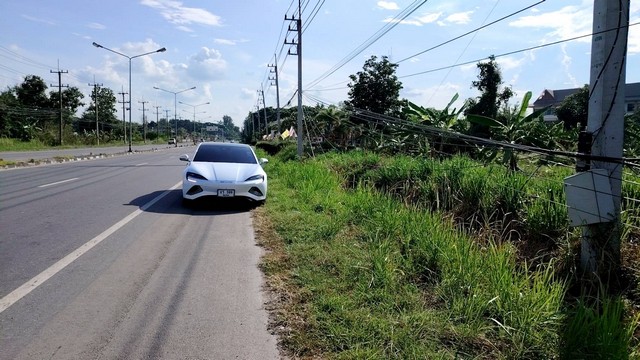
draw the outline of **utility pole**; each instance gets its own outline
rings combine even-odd
[[[144,100],[142,101],[137,101],[142,104],[142,108],[141,110],[143,113],[143,141],[146,145],[146,117],[145,113],[146,109],[145,108],[145,104],[149,102]]]
[[[255,117],[256,113],[255,112],[250,115],[252,115],[252,119],[251,123],[252,125],[252,129],[251,138],[253,139],[255,136]],[[258,120],[259,122],[259,119]]]
[[[594,0],[593,21],[593,33],[591,54],[590,93],[588,113],[588,121],[585,133],[581,138],[588,146],[581,145],[595,157],[604,157],[614,159],[623,159],[623,142],[625,105],[626,69],[626,58],[628,35],[630,0]],[[617,281],[616,274],[620,266],[620,248],[621,226],[620,212],[621,196],[622,162],[598,161],[594,160],[587,163],[586,168],[596,180],[602,180],[610,184],[613,212],[611,221],[602,220],[584,227],[581,244],[581,266],[586,275],[605,284]],[[598,213],[598,208],[592,212]]]
[[[170,134],[169,125],[170,127],[169,118],[169,114],[170,110],[166,109],[165,110],[165,116],[166,124],[165,131],[168,139],[169,138],[171,137]]]
[[[88,84],[89,86],[93,86],[94,90],[93,92],[94,94],[94,103],[96,119],[96,140],[98,146],[99,144],[99,131],[98,110],[98,89],[104,85],[95,83],[95,75],[94,78],[94,83],[92,84]]]
[[[278,72],[277,57],[274,53],[275,63],[272,65],[268,65],[268,67],[273,68],[269,71],[274,74],[274,77],[269,77],[269,81],[276,81],[271,83],[271,86],[276,86],[276,92],[277,108],[276,112],[277,124],[277,135],[281,134],[280,113],[280,102],[279,87]]]
[[[258,90],[259,97],[258,100],[258,104],[260,104],[260,96],[262,100],[264,118],[265,126],[265,135],[267,135],[268,137],[269,131],[268,126],[268,122],[266,110],[266,103],[264,94],[263,85],[261,85],[261,90]]]
[[[156,110],[155,115],[156,113],[156,135],[159,136],[159,117],[160,111],[159,113],[159,108],[161,108],[161,106],[154,106],[154,107]]]
[[[292,29],[290,25],[288,31],[297,31],[297,41],[288,41],[285,39],[285,45],[296,45],[296,52],[293,54],[289,48],[288,55],[297,55],[298,59],[298,91],[297,89],[298,101],[297,126],[297,150],[298,158],[302,160],[303,150],[303,123],[302,100],[302,22],[301,18],[302,14],[301,9],[301,0],[298,0],[298,18],[297,20],[294,14],[290,19],[285,14],[285,20],[294,21],[296,24],[296,28]]]
[[[126,125],[126,117],[125,119],[126,111],[125,104],[129,103],[125,100],[125,95],[128,95],[128,93],[123,91],[125,90],[122,87],[122,91],[118,93],[118,94],[122,96],[123,101],[118,103],[122,103],[123,115],[123,126],[124,142],[125,146],[127,144]]]
[[[59,112],[59,145],[63,145],[63,114],[62,91],[62,87],[68,88],[68,85],[62,85],[61,78],[62,74],[64,73],[68,73],[68,71],[64,70],[59,70],[55,71],[50,69],[50,73],[57,73],[58,75],[59,102],[60,103]],[[56,86],[54,85],[49,85],[52,86]]]

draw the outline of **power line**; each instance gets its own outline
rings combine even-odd
[[[589,34],[582,35],[541,45],[526,48],[509,52],[496,55],[490,55],[496,58],[498,58],[528,51],[534,50],[564,43],[577,40],[583,38],[605,33],[611,31],[615,31],[619,28],[613,28]],[[474,64],[479,62],[490,58],[490,56],[478,59],[452,65],[424,71],[407,75],[400,76],[397,78],[404,78],[416,76],[462,66],[467,65]],[[640,22],[636,22],[622,27],[629,27],[638,25]]]
[[[487,24],[467,32],[437,45],[432,47],[405,58],[397,62],[397,64],[401,63],[415,57],[438,48],[445,45],[469,35],[477,32],[485,28],[495,24],[503,21],[509,18],[534,7],[546,1],[547,0],[541,0],[541,1],[510,14],[496,20]]]
[[[345,65],[394,28],[428,1],[429,0],[423,0],[419,1],[415,1],[399,14],[388,22],[380,29],[366,40],[354,50],[341,60],[329,70],[308,85],[308,89],[312,88],[322,81],[330,76]]]

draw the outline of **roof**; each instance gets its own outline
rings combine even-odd
[[[533,103],[533,108],[541,108],[556,105],[562,102],[565,98],[578,92],[581,88],[573,88],[567,89],[553,90],[545,89]],[[625,90],[625,102],[640,102],[640,83],[631,83],[626,85]]]

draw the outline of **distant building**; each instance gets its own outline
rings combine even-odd
[[[550,122],[559,121],[555,113],[555,109],[562,103],[565,98],[578,92],[579,88],[573,88],[571,89],[551,90],[545,89],[533,104],[534,111],[548,106],[552,106],[543,114],[543,119]],[[631,83],[626,85],[625,92],[625,107],[627,115],[633,112],[640,107],[640,83]]]

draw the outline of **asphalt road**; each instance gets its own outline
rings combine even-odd
[[[0,152],[0,158],[6,161],[23,162],[28,162],[31,160],[40,160],[53,159],[57,157],[64,157],[62,158],[75,157],[80,158],[99,155],[117,155],[129,153],[129,146],[123,144],[122,146],[99,147],[66,149],[55,149],[36,151],[2,152]],[[149,151],[159,149],[169,149],[176,146],[165,144],[156,144],[152,145],[132,145],[132,152],[136,152]],[[181,147],[190,146],[186,142],[178,145]]]
[[[257,266],[261,252],[254,240],[250,208],[234,203],[188,209],[182,208],[179,182],[184,163],[178,161],[178,156],[193,149],[175,148],[109,158],[0,171],[0,359],[279,359],[275,337],[267,331],[268,315],[264,308],[263,280]]]

